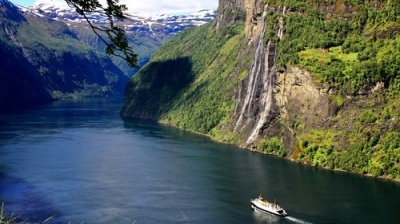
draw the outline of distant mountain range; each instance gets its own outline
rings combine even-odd
[[[185,29],[198,26],[206,23],[215,17],[215,11],[207,9],[185,15],[167,15],[165,14],[151,17],[138,14],[131,14],[127,13],[127,19],[121,21],[119,25],[125,28],[128,33],[139,33],[147,35],[173,35]],[[21,8],[25,11],[29,11],[37,15],[53,19],[64,22],[71,27],[79,27],[87,25],[85,19],[77,13],[65,3],[50,2],[52,3],[43,3],[32,6],[28,8]],[[107,18],[98,13],[92,13],[87,17],[95,24],[104,24],[108,23]]]

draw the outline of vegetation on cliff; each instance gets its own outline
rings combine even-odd
[[[400,2],[388,1],[364,0],[330,1],[310,1],[288,0],[284,1],[264,0],[264,2],[274,7],[281,5],[286,6],[288,13],[284,16],[285,36],[279,44],[280,59],[279,60],[280,66],[299,65],[316,75],[316,80],[334,86],[338,86],[346,94],[356,94],[362,87],[374,85],[379,82],[384,82],[387,86],[397,78],[400,64],[395,62],[400,56],[400,27],[399,23],[400,7]],[[279,15],[272,10],[266,20],[273,21]]]
[[[127,86],[125,95],[126,99],[122,112],[122,116],[129,116],[153,119],[172,124],[187,130],[208,134],[216,127],[226,122],[234,106],[231,89],[235,82],[231,80],[229,76],[236,68],[236,60],[240,41],[243,37],[243,24],[225,27],[221,30],[215,30],[210,23],[198,28],[187,30],[166,42],[152,58],[150,63],[136,74]]]
[[[326,89],[326,93],[337,108],[331,116],[315,121],[308,118],[301,118],[294,109],[290,111],[289,117],[276,116],[267,127],[263,127],[264,138],[260,139],[252,146],[255,150],[288,158],[310,165],[400,180],[400,104],[397,99],[400,94],[400,75],[399,71],[400,51],[400,5],[395,1],[361,0],[344,0],[338,1],[316,0],[263,0],[269,7],[265,21],[269,28],[264,37],[265,42],[272,40],[276,42],[279,55],[277,67],[282,72],[293,66],[309,71],[316,86]],[[129,84],[126,90],[124,107],[121,114],[127,117],[145,117],[169,123],[188,130],[207,134],[220,141],[238,144],[243,144],[243,134],[240,130],[232,131],[233,115],[237,99],[240,95],[239,83],[245,82],[251,62],[251,58],[241,22],[216,29],[211,24],[187,31],[167,42],[153,57],[150,62]],[[277,38],[278,22],[283,17],[284,30],[283,39]],[[307,109],[309,102],[301,102],[295,108]],[[185,63],[184,69],[174,69],[180,63]],[[295,139],[288,142],[284,139]]]
[[[400,95],[399,88],[400,75],[399,71],[400,47],[400,3],[392,1],[360,0],[334,1],[300,1],[288,0],[284,1],[264,0],[273,7],[283,5],[287,7],[288,13],[284,16],[285,30],[284,38],[279,42],[278,47],[280,53],[279,67],[297,66],[305,69],[313,75],[315,81],[328,87],[332,92],[331,96],[339,108],[337,114],[319,128],[311,128],[304,124],[296,124],[293,128],[299,142],[294,151],[291,158],[311,165],[345,170],[356,173],[400,179],[400,136],[399,127],[400,105],[396,99]],[[266,20],[274,21],[280,15],[272,11]]]

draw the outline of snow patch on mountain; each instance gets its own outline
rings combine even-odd
[[[173,35],[187,28],[201,25],[206,23],[215,18],[215,10],[203,10],[185,15],[167,15],[165,14],[157,16],[146,16],[136,13],[127,14],[127,18],[122,21],[115,21],[117,24],[125,29],[127,33],[134,32],[139,32],[143,34],[152,35],[160,34],[169,35]],[[86,23],[85,18],[77,13],[74,9],[70,8],[66,2],[51,1],[45,0],[38,0],[35,4],[28,9],[31,13],[64,22],[70,26],[77,26],[80,24],[85,25]],[[107,17],[99,13],[92,13],[87,15],[89,20],[94,24],[100,25],[103,24],[108,24]]]

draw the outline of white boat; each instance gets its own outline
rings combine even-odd
[[[288,215],[284,209],[278,205],[274,203],[271,203],[267,201],[260,195],[259,197],[252,200],[251,201],[251,208],[258,211],[271,213],[272,214],[283,217]]]

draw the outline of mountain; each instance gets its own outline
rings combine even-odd
[[[128,118],[133,117],[150,119],[169,124],[191,131],[208,135],[218,141],[235,144],[253,151],[275,155],[313,166],[396,180],[400,179],[400,82],[400,70],[398,60],[400,56],[400,3],[396,1],[374,0],[327,1],[313,0],[306,1],[294,0],[259,0],[253,1],[221,0],[214,22],[194,29],[184,31],[169,40],[152,56],[151,61],[138,72],[127,85],[121,116]]]
[[[127,18],[123,21],[119,21],[115,24],[124,28],[128,39],[136,53],[139,55],[139,65],[143,66],[150,60],[150,56],[168,39],[180,32],[186,29],[205,24],[215,17],[215,11],[207,9],[184,15],[170,15],[144,16],[137,13],[127,13]],[[28,8],[21,7],[21,10],[35,14],[46,18],[50,18],[67,24],[71,30],[76,33],[77,37],[91,46],[103,51],[105,47],[103,43],[92,32],[84,18],[78,14],[64,2],[37,1],[34,5]],[[119,58],[113,58],[113,62],[126,74],[130,76],[137,72],[138,69],[127,66],[125,62]],[[98,13],[88,14],[89,20],[94,24],[100,26],[107,23],[107,18]]]
[[[103,96],[108,95],[121,94],[126,83],[129,78],[116,66],[108,56],[84,43],[78,39],[75,33],[70,30],[68,26],[63,23],[27,12],[23,12],[17,7],[6,0],[1,0],[0,5],[0,52],[3,58],[0,63],[0,112],[18,108],[25,108],[30,105],[48,102],[56,99],[68,97]]]
[[[201,11],[184,15],[169,15],[149,16],[145,16],[137,14],[131,14],[127,13],[127,18],[122,21],[119,21],[117,24],[125,29],[127,33],[140,33],[148,36],[157,35],[161,35],[172,36],[185,29],[198,26],[207,23],[215,17],[215,12],[212,10],[201,10]],[[86,20],[78,14],[64,2],[63,3],[51,2],[46,1],[46,3],[37,2],[36,4],[26,9],[31,12],[42,16],[67,23],[72,27],[86,26]],[[105,16],[98,13],[88,14],[88,19],[95,24],[107,24],[108,20]]]

